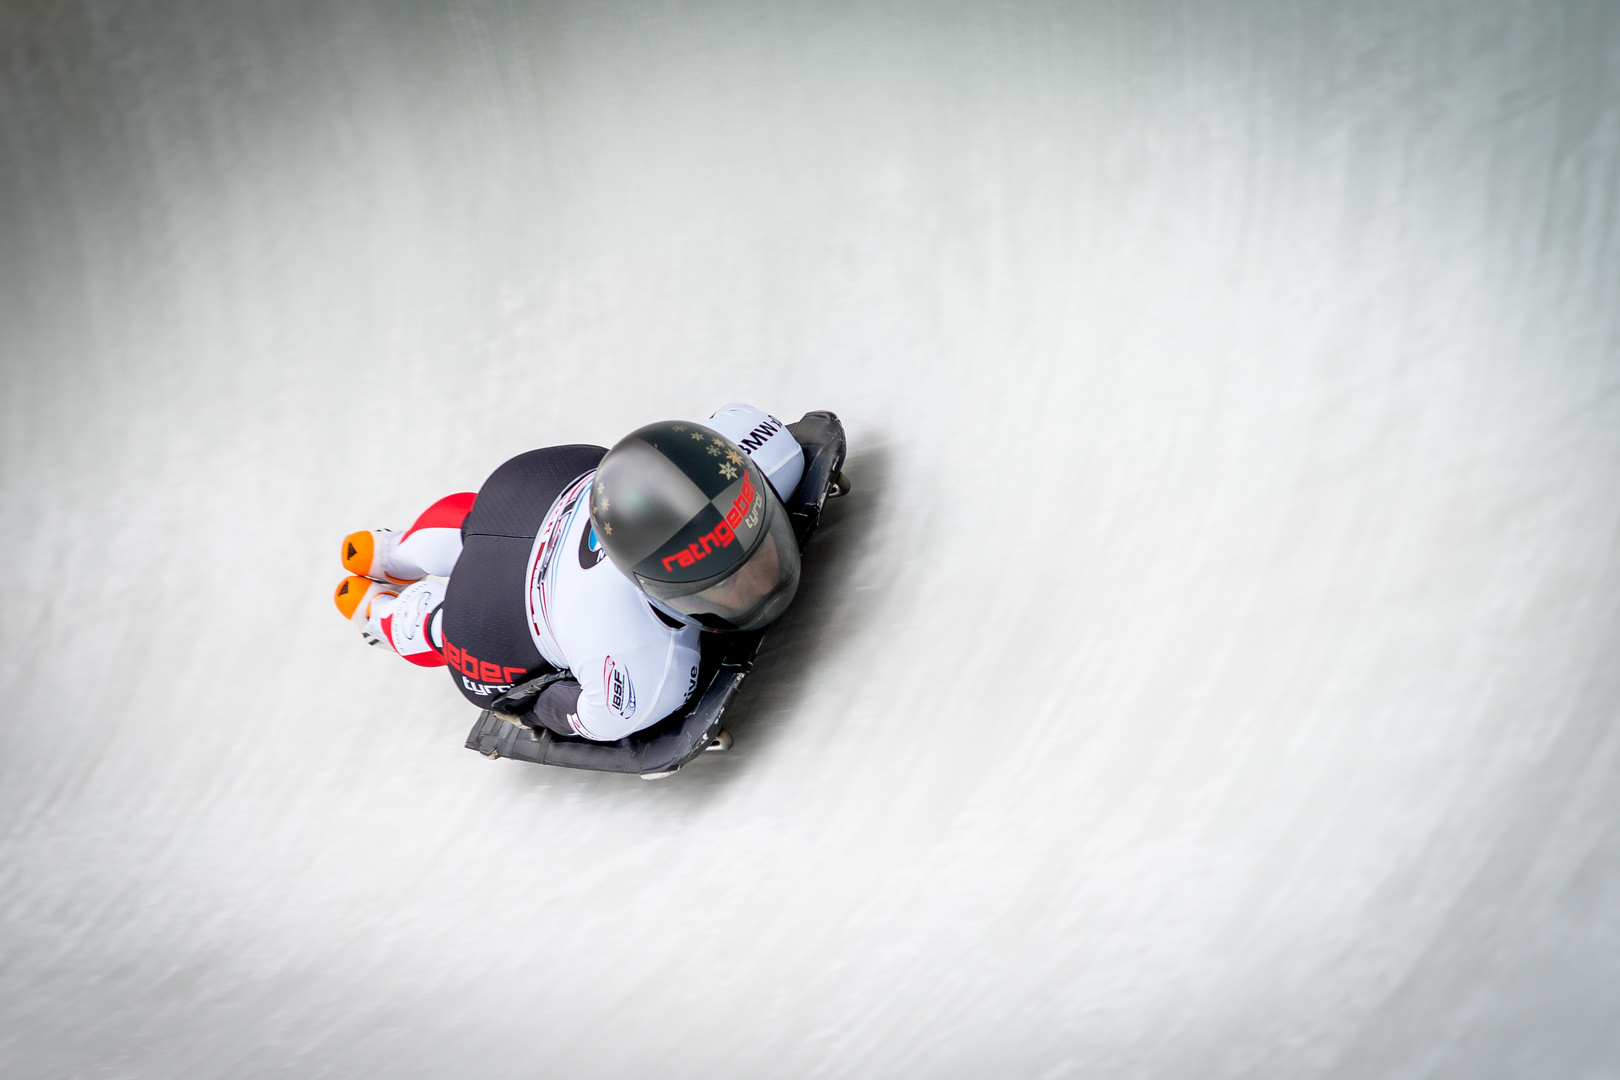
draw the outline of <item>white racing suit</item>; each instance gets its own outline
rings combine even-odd
[[[593,740],[612,741],[654,724],[682,706],[697,687],[700,628],[652,606],[643,592],[607,558],[596,538],[588,512],[590,487],[601,448],[567,447],[529,453],[503,467],[560,460],[570,473],[577,463],[591,462],[552,499],[522,557],[527,531],[506,514],[480,524],[481,506],[456,495],[436,503],[399,542],[391,557],[433,574],[373,603],[366,629],[410,661],[428,666],[449,665],[463,695],[484,706],[515,684],[551,668],[573,675],[547,689],[524,714],[525,722]],[[782,422],[748,405],[725,406],[703,422],[732,440],[757,463],[784,502],[796,491],[804,466],[802,450]],[[493,511],[496,494],[498,471],[477,498]],[[477,540],[479,555],[462,557],[463,532],[470,550]],[[500,565],[487,570],[484,552],[493,551]]]

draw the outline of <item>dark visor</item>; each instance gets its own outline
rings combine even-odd
[[[707,628],[722,630],[751,630],[765,626],[784,610],[796,593],[800,572],[798,545],[787,515],[774,498],[765,500],[769,519],[764,535],[746,561],[718,580],[677,584],[653,581],[637,573],[637,581],[648,593],[672,609],[690,616]]]

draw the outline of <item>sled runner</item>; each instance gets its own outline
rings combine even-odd
[[[704,634],[696,691],[686,705],[656,724],[609,744],[525,726],[516,716],[547,686],[569,673],[550,673],[514,687],[480,713],[465,746],[487,756],[584,770],[637,774],[649,780],[668,776],[707,750],[726,750],[732,742],[722,726],[723,717],[751,666],[766,631]],[[846,450],[845,431],[834,413],[817,410],[786,426],[805,453],[805,472],[792,500],[786,505],[801,554],[818,523],[826,498],[844,495],[849,487],[841,472]]]

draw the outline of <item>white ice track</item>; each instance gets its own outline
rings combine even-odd
[[[528,1077],[1579,1078],[1620,1077],[1620,9],[1610,2],[781,4],[195,3],[8,3],[0,18],[0,1000],[0,1073],[9,1078]],[[409,516],[532,445],[595,440],[734,400],[843,415],[854,487],[811,544],[805,584],[729,718],[737,748],[659,784],[485,760],[461,747],[474,715],[445,678],[365,647],[331,606],[341,534]]]

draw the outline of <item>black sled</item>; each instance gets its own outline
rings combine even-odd
[[[741,633],[704,633],[697,689],[689,703],[657,724],[609,744],[529,727],[502,708],[507,703],[537,694],[551,681],[567,674],[552,674],[514,688],[480,714],[464,745],[486,756],[591,771],[637,774],[648,780],[668,776],[708,749],[726,749],[731,739],[722,727],[723,716],[749,671],[766,630]],[[814,411],[787,427],[805,454],[805,472],[794,498],[786,505],[802,556],[827,498],[843,495],[849,489],[841,473],[847,449],[841,421],[832,412]]]

